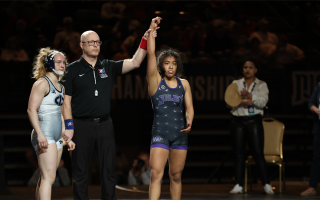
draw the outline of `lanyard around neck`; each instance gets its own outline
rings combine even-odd
[[[256,82],[254,82],[254,84],[250,93],[252,93],[256,85]],[[247,88],[246,83],[244,82],[243,83],[246,90]]]

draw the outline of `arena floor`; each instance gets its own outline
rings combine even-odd
[[[286,190],[281,194],[278,193],[278,185],[275,181],[272,185],[275,189],[276,195],[266,195],[261,185],[253,185],[253,189],[246,194],[232,195],[228,193],[231,189],[233,185],[227,184],[209,184],[187,185],[183,185],[182,199],[197,199],[199,200],[204,199],[227,200],[253,199],[257,200],[264,199],[281,199],[285,200],[308,199],[320,199],[320,192],[318,189],[318,195],[311,197],[301,197],[300,193],[308,187],[308,182],[288,182],[286,185]],[[35,188],[25,187],[10,187],[5,191],[0,194],[0,200],[21,200],[34,199]],[[118,199],[148,199],[148,186],[143,186],[136,187],[128,186],[117,186],[116,192]],[[69,187],[53,188],[52,199],[57,200],[72,200],[72,186]],[[90,199],[100,199],[100,186],[89,186],[89,195]],[[162,193],[160,199],[170,199],[169,185],[162,185]]]

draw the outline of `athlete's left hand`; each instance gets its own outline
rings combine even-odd
[[[157,28],[160,23],[162,19],[161,17],[155,17],[157,18],[153,18],[152,20],[149,28],[153,30],[157,29],[156,28],[156,26]]]
[[[143,37],[145,37],[143,38],[147,40],[151,31],[151,29],[148,29],[145,33]],[[154,32],[153,30],[152,35],[155,39],[157,36],[157,31],[156,31],[157,30],[161,27],[159,27],[158,26]]]
[[[186,129],[181,130],[180,132],[183,134],[185,134],[191,131],[191,123],[187,123],[186,125]]]
[[[71,140],[68,144],[69,148],[68,147],[68,151],[73,151],[75,148],[76,144]]]

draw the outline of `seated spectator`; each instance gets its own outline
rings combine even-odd
[[[131,34],[140,26],[140,22],[138,20],[132,19],[132,14],[130,10],[126,9],[125,9],[123,14],[124,16],[123,18],[116,23],[112,30],[113,34],[117,35],[118,34],[120,33],[120,36],[121,40],[124,40]]]
[[[52,45],[52,41],[48,40],[46,36],[42,34],[38,34],[36,40],[36,44],[35,42],[36,49],[43,48],[47,47]]]
[[[32,51],[34,46],[35,36],[34,32],[32,29],[28,29],[26,28],[27,26],[26,22],[22,20],[18,20],[15,24],[15,29],[12,33],[11,35],[14,35],[17,39],[22,48],[26,50],[26,51],[30,56],[30,51]]]
[[[288,40],[286,35],[285,34],[281,34],[280,36],[279,34],[279,43],[277,46],[277,47],[271,55],[270,57],[273,59],[277,67],[282,68],[284,64],[285,65],[292,64],[296,61],[299,61],[305,58],[304,52],[301,49],[294,45],[288,43],[287,40]]]
[[[129,58],[129,55],[127,54],[128,53],[120,49],[112,58],[112,60],[117,61],[127,59]]]
[[[219,19],[215,19],[213,22],[214,26],[216,27],[220,25],[224,28],[226,32],[232,32],[233,28],[234,24],[235,26],[235,21],[231,20],[232,15],[230,10],[228,8],[225,8],[221,9],[221,18]]]
[[[236,23],[234,26],[233,30],[229,35],[232,40],[232,42],[234,45],[234,49],[232,53],[232,59],[230,59],[230,64],[234,64],[236,66],[244,62],[243,59],[245,53],[246,53],[248,45],[248,40],[247,36],[242,33],[242,27],[240,23]]]
[[[227,5],[226,1],[227,2],[228,1],[220,0],[213,0],[209,1],[209,2],[213,9],[214,8],[220,9]]]
[[[183,30],[181,30],[181,27],[176,25],[176,26],[173,27],[170,32],[169,35],[167,42],[169,47],[176,48],[182,50],[183,50]]]
[[[250,35],[249,40],[250,41],[254,38],[255,38],[259,39],[260,43],[260,48],[264,51],[269,54],[270,50],[270,49],[275,48],[278,44],[278,38],[276,35],[276,34],[269,32],[269,24],[271,23],[264,18],[258,22],[258,26],[259,30],[255,32],[254,32]]]
[[[128,3],[128,7],[132,12],[132,18],[133,18],[137,20],[142,21],[146,18],[147,14],[146,12],[147,8],[146,3],[142,1],[131,1]]]
[[[234,50],[238,52],[238,54],[242,54],[245,53],[247,45],[248,45],[248,38],[242,32],[242,25],[240,23],[236,23],[234,26],[233,30],[229,35],[232,40],[232,42],[234,45]]]
[[[9,6],[5,8],[6,9],[2,11],[1,21],[2,23],[1,29],[1,33],[5,35],[9,35],[14,29],[14,25],[17,20],[18,20],[18,16],[17,11],[14,5],[14,4],[18,4],[20,2],[11,2]],[[2,40],[1,42],[0,40],[0,45],[3,46]],[[3,9],[6,6],[2,6]]]
[[[35,28],[36,25],[39,20],[36,15],[36,7],[35,7],[31,4],[29,5],[25,5],[22,10],[20,14],[21,14],[21,19],[26,22],[27,26],[27,27],[32,29]]]
[[[61,52],[64,52],[66,54],[68,62],[71,63],[79,59],[80,57],[80,55],[76,55],[75,53],[70,50],[69,42],[67,40],[63,39],[63,41],[62,39],[59,45],[59,48],[57,48],[63,51]]]
[[[29,61],[29,58],[25,50],[21,48],[18,41],[16,37],[12,36],[7,40],[6,46],[2,52],[0,58],[0,60],[7,61],[13,61],[20,62]]]
[[[248,18],[245,12],[246,11],[240,11],[239,14],[239,20],[242,28],[241,29],[241,33],[247,36],[249,36],[254,32],[255,32],[257,24],[257,23],[249,19]]]
[[[151,170],[149,164],[149,154],[145,152],[140,152],[140,153],[137,159],[135,159],[133,163],[133,167],[129,172],[128,181],[128,185],[150,185]]]
[[[126,5],[121,2],[111,1],[102,5],[101,10],[101,18],[105,20],[108,26],[109,26],[113,27],[115,23],[119,20],[123,18],[123,11],[125,10],[126,6]]]
[[[101,18],[111,19],[114,18],[119,19],[123,18],[123,12],[126,7],[126,5],[121,2],[111,1],[102,5],[101,10]]]
[[[208,33],[205,44],[206,44],[206,52],[212,54],[215,58],[216,59],[220,59],[229,55],[232,51],[234,46],[230,37],[226,33],[224,27],[221,25],[216,26],[218,27],[214,27],[213,35],[212,33]]]
[[[55,49],[58,49],[60,44],[62,40],[64,40],[68,41],[70,50],[74,53],[78,55],[79,50],[81,53],[82,51],[79,45],[80,41],[80,34],[77,32],[73,30],[73,21],[71,17],[65,17],[63,20],[63,30],[57,33],[54,39],[53,45]]]
[[[192,58],[194,58],[200,55],[198,54],[203,52],[205,45],[205,40],[204,33],[201,28],[199,24],[195,23],[197,24],[194,24],[191,30],[189,38],[190,42],[190,50]]]
[[[136,46],[140,45],[135,43],[137,43],[136,41],[137,39],[139,43],[140,41],[142,36],[143,36],[145,28],[140,26],[134,31],[134,32],[125,39],[121,45],[121,49],[129,55],[129,57],[132,57],[136,50]]]
[[[114,55],[118,52],[119,52],[120,48],[120,44],[118,44],[118,42],[116,40],[110,39],[111,40],[107,40],[103,41],[103,45],[102,45],[100,50],[100,54],[103,54],[105,59],[107,59],[111,60]]]
[[[257,38],[252,38],[249,45],[250,45],[249,49],[246,51],[244,55],[244,60],[246,57],[250,57],[252,58],[256,61],[259,62],[266,63],[267,57],[267,53],[260,49],[260,40]]]

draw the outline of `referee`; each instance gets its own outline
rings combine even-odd
[[[65,120],[66,129],[63,138],[68,142],[72,137],[77,146],[76,150],[72,152],[73,195],[75,200],[88,200],[88,168],[92,157],[93,151],[96,151],[98,159],[101,182],[101,199],[106,200],[116,200],[115,189],[115,183],[116,181],[114,169],[115,155],[115,147],[114,130],[110,114],[110,102],[114,79],[117,76],[128,72],[139,67],[146,54],[147,41],[146,41],[150,30],[145,33],[138,49],[132,59],[128,59],[120,61],[105,60],[101,61],[98,58],[101,42],[98,34],[93,31],[86,31],[81,36],[80,48],[81,46],[83,53],[80,59],[72,63],[67,67],[67,71],[63,84],[65,88],[65,95],[62,114]],[[161,18],[156,17],[152,19],[152,23],[160,23]]]

